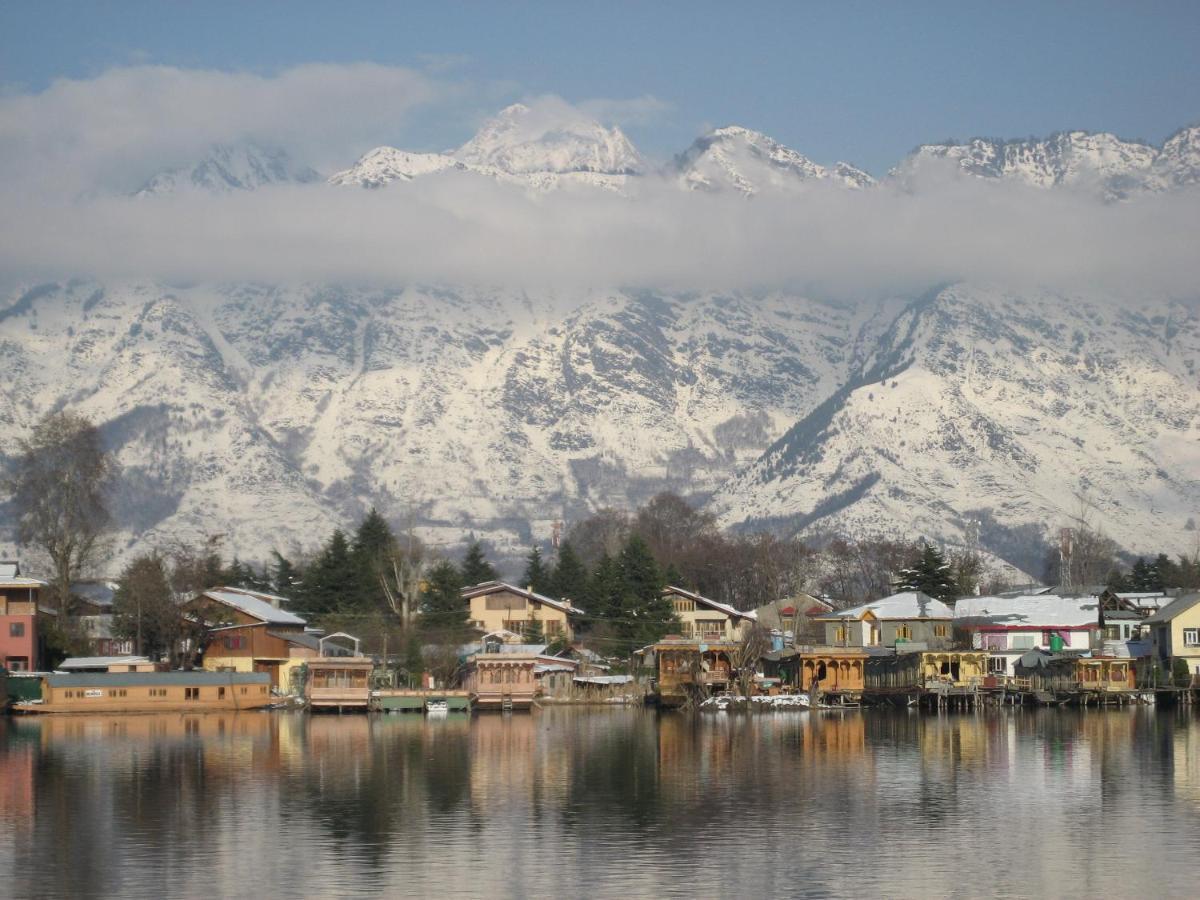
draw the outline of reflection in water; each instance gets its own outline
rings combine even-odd
[[[0,720],[0,871],[13,873],[0,892],[20,896],[463,896],[862,896],[1195,895],[1188,861],[1200,848],[1200,722],[1185,712],[1025,710],[969,715],[868,713],[687,716],[621,709],[594,711],[551,709],[530,715],[424,718],[251,713],[113,718],[57,717]]]

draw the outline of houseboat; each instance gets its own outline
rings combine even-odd
[[[13,712],[34,714],[75,713],[129,714],[167,712],[237,711],[262,708],[272,704],[269,673],[208,672],[196,671],[100,671],[56,672],[41,676],[40,697],[14,702]]]

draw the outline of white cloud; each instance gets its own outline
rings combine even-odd
[[[43,192],[65,194],[105,187],[130,189],[156,171],[196,161],[211,144],[247,140],[286,147],[311,165],[344,160],[346,152],[358,152],[381,134],[394,135],[406,115],[415,107],[449,98],[455,88],[409,69],[364,63],[347,65],[307,64],[270,75],[146,65],[114,68],[92,79],[56,81],[40,93],[0,96],[0,161],[7,179],[20,181]]]
[[[193,161],[212,143],[248,139],[295,149],[300,160],[344,167],[363,148],[383,142],[417,106],[462,107],[465,89],[409,70],[363,64],[351,66],[306,65],[271,76],[144,67],[114,70],[89,81],[61,81],[41,93],[0,98],[0,272],[8,278],[57,278],[77,275],[198,280],[329,281],[392,284],[420,282],[708,289],[789,287],[845,296],[915,290],[955,278],[1196,297],[1200,262],[1193,245],[1200,230],[1200,193],[1194,190],[1111,205],[1066,189],[1049,191],[971,179],[934,166],[909,193],[892,186],[854,192],[822,184],[786,197],[692,194],[653,174],[631,182],[632,198],[579,188],[535,194],[479,176],[446,174],[370,191],[317,184],[216,197],[189,193],[138,202],[102,189],[135,186],[156,170]],[[533,107],[548,117],[586,116],[614,100],[570,107],[559,98],[543,97]]]

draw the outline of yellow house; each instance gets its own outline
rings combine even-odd
[[[569,600],[557,600],[538,594],[530,589],[522,589],[507,583],[492,581],[465,588],[461,594],[469,604],[471,624],[485,633],[491,633],[503,630],[526,636],[535,622],[539,623],[546,642],[550,643],[560,639],[568,641],[574,640],[574,631],[570,616],[582,614],[582,610],[572,606]]]
[[[1169,669],[1177,659],[1185,661],[1195,683],[1200,682],[1200,592],[1179,597],[1146,619],[1143,623],[1150,631],[1153,658]]]
[[[680,635],[686,639],[704,641],[741,641],[756,619],[754,611],[740,611],[696,593],[674,586],[667,586],[662,595],[671,601],[675,615],[680,623]]]

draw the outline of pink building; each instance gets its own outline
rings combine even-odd
[[[37,608],[40,591],[47,586],[45,582],[20,576],[18,563],[9,561],[0,561],[0,665],[11,671],[29,671],[38,669],[38,647]]]

